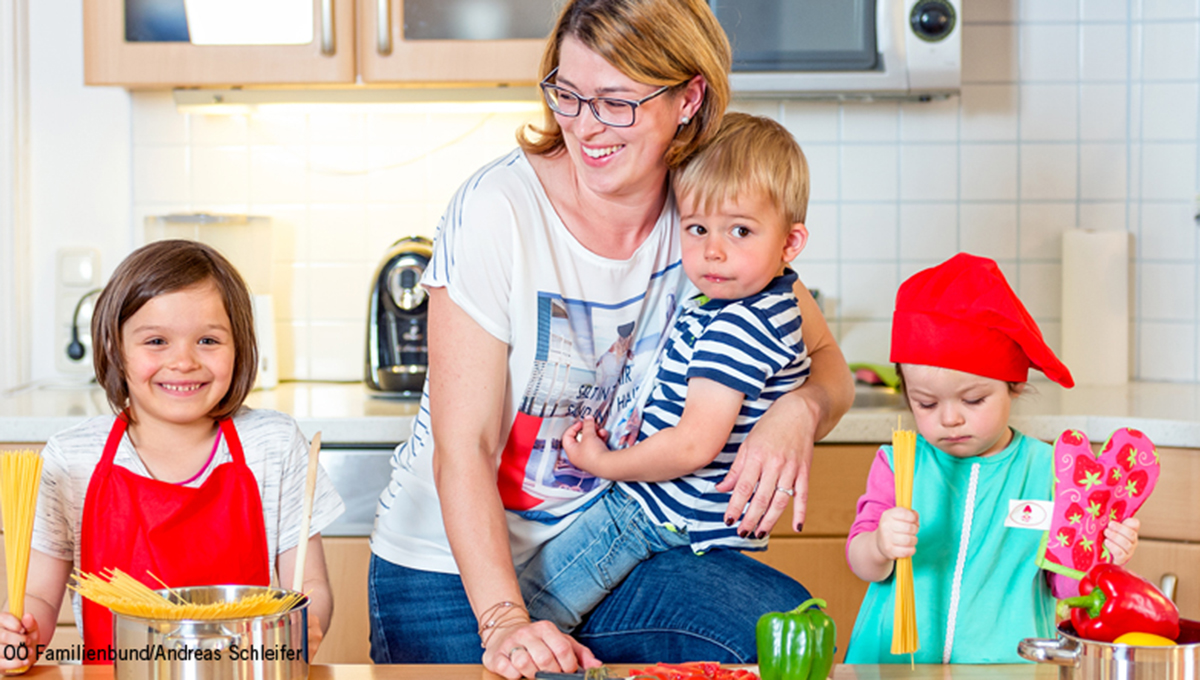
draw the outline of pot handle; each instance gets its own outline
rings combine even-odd
[[[1048,663],[1061,666],[1078,667],[1080,663],[1081,646],[1078,642],[1064,638],[1050,639],[1026,638],[1018,644],[1018,654],[1025,659],[1040,663]]]

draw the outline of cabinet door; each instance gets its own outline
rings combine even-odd
[[[1148,538],[1200,542],[1200,504],[1194,501],[1197,483],[1200,483],[1200,452],[1195,449],[1159,448],[1158,453],[1161,466],[1161,474],[1154,490],[1136,516],[1142,521],[1141,538]]]
[[[1133,557],[1126,566],[1131,570],[1159,586],[1164,575],[1171,574],[1176,575],[1177,583],[1174,600],[1182,617],[1193,620],[1200,620],[1200,570],[1196,569],[1200,562],[1200,545],[1154,540],[1140,540]]]
[[[251,84],[352,83],[355,77],[354,0],[313,0],[314,39],[311,43],[300,45],[195,45],[180,38],[179,30],[162,41],[138,40],[132,13],[127,22],[127,9],[139,4],[139,0],[84,0],[85,83],[91,85],[119,85],[131,88],[146,88],[172,86],[229,86]],[[172,10],[176,16],[183,5],[182,0],[175,0]]]
[[[417,84],[474,85],[515,84],[528,85],[537,82],[537,71],[548,33],[556,16],[556,3],[542,0],[358,0],[358,61],[361,78],[368,83],[400,82]]]
[[[365,538],[336,538],[328,537],[323,539],[326,562],[334,603],[333,617],[325,637],[313,662],[321,664],[370,664],[370,636],[368,605],[367,580],[370,556],[369,540]]]

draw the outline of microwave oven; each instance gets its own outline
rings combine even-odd
[[[961,80],[961,41],[960,0],[708,0],[711,7],[728,36],[733,48],[732,90],[736,97],[803,97],[853,99],[895,98],[912,99],[942,98],[959,92]]]

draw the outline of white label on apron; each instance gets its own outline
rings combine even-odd
[[[1044,530],[1048,530],[1051,526],[1052,515],[1054,506],[1053,501],[1037,500],[1009,500],[1009,512],[1005,521],[1005,527]]]

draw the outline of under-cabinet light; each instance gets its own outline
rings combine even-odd
[[[397,112],[410,113],[479,113],[536,112],[542,109],[541,99],[536,87],[480,87],[476,88],[386,88],[292,89],[175,89],[173,95],[177,110],[182,113],[196,113],[208,115],[245,115],[260,112],[306,112],[336,109],[340,112],[360,110],[375,113]]]

